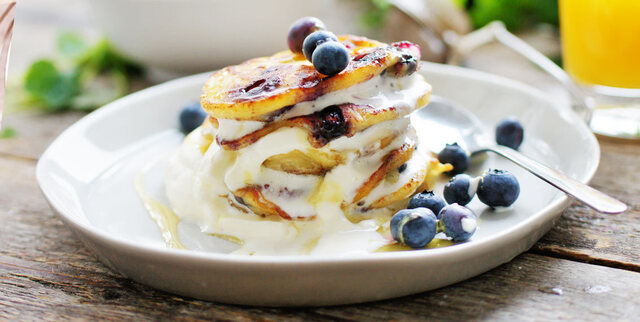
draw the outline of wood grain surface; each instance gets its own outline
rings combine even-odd
[[[595,212],[587,207],[579,204],[575,204],[565,211],[553,230],[546,235],[532,250],[536,253],[636,271],[640,273],[640,215],[638,202],[640,194],[640,146],[636,143],[626,143],[622,141],[615,141],[601,138],[600,143],[602,151],[600,165],[596,174],[591,183],[592,186],[621,200],[629,206],[629,210],[624,213],[616,215],[608,215]]]
[[[145,320],[169,320],[215,319],[230,320],[410,320],[430,318],[440,320],[638,320],[640,313],[640,147],[637,143],[599,138],[602,152],[600,165],[591,185],[630,204],[630,210],[620,215],[599,214],[579,204],[574,204],[565,211],[551,231],[529,251],[510,262],[482,275],[454,285],[426,293],[391,300],[347,306],[290,309],[234,306],[195,300],[158,291],[126,279],[103,266],[62,223],[49,208],[36,183],[34,170],[38,158],[55,137],[84,114],[68,112],[44,115],[5,115],[4,125],[16,129],[18,136],[0,141],[0,320],[64,320],[68,319]],[[34,0],[22,16],[19,3],[12,58],[16,64],[10,70],[17,70],[33,58],[25,37],[42,37],[42,44],[52,43],[53,26],[65,21],[67,26],[83,26],[83,19],[76,18],[80,9],[62,13],[63,0]],[[548,92],[562,92],[554,82],[527,63],[499,47],[490,46],[468,61],[469,66],[519,79]],[[493,63],[497,56],[502,63],[498,69]],[[59,15],[43,15],[45,8],[47,13],[58,11]],[[37,54],[47,50],[37,47]],[[547,43],[558,43],[552,37]]]

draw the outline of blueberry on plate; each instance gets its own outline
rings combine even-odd
[[[319,30],[312,33],[305,38],[303,44],[302,50],[305,57],[308,61],[312,62],[312,56],[318,46],[324,43],[329,42],[337,42],[338,40],[336,36],[332,32],[324,30]]]
[[[294,22],[290,27],[287,39],[288,46],[291,51],[295,53],[302,53],[303,42],[308,35],[316,31],[326,29],[325,25],[320,19],[313,17],[303,17]]]
[[[421,208],[425,208],[430,209],[439,219],[439,214],[442,208],[446,206],[446,202],[432,191],[424,191],[424,192],[416,194],[411,198],[407,207],[408,209]]]
[[[447,174],[454,175],[462,173],[468,169],[470,160],[469,156],[465,150],[456,143],[451,144],[447,144],[445,148],[438,154],[438,158],[439,162],[444,163],[448,163],[453,166],[453,170],[447,172]]]
[[[472,178],[468,175],[464,174],[459,174],[449,180],[449,182],[445,185],[443,193],[445,199],[449,204],[456,203],[463,206],[469,203],[473,198],[475,196],[478,185],[480,178]]]
[[[188,105],[180,112],[179,117],[180,124],[182,132],[186,134],[191,132],[201,125],[204,121],[207,115],[199,102],[195,102]]]
[[[477,193],[480,201],[493,208],[500,207],[507,207],[513,204],[518,198],[520,191],[519,183],[516,177],[508,171],[504,170],[489,169],[482,177],[478,186]]]
[[[440,224],[444,233],[455,241],[466,241],[475,233],[477,226],[477,218],[473,211],[456,203],[445,206],[441,211]]]
[[[349,52],[342,43],[331,41],[333,42],[326,42],[318,46],[313,53],[312,58],[312,62],[316,70],[321,74],[331,76],[339,73],[346,68],[350,60]]]
[[[422,248],[432,241],[436,234],[437,219],[436,218],[432,211],[426,208],[416,208],[414,209],[404,209],[397,212],[391,219],[390,226],[392,235],[395,240],[412,248]]]
[[[519,121],[514,117],[507,117],[499,123],[496,129],[496,142],[500,145],[506,146],[516,150],[518,149],[522,142],[524,137],[524,131],[523,127]]]

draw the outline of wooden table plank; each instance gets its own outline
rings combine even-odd
[[[563,215],[554,228],[538,243],[534,247],[534,251],[541,254],[551,255],[604,265],[640,271],[640,206],[639,202],[640,190],[640,144],[601,138],[602,157],[600,165],[591,185],[598,189],[618,198],[629,205],[629,210],[623,214],[615,215],[600,214],[580,204],[575,204],[565,211]]]
[[[22,261],[12,258],[0,257],[0,307],[12,308],[10,312],[0,309],[0,318],[27,318],[48,317],[58,319],[71,317],[85,319],[201,318],[206,319],[274,319],[317,320],[326,318],[349,319],[403,320],[418,317],[430,318],[481,319],[516,319],[520,320],[563,319],[579,320],[587,315],[595,319],[632,319],[640,314],[640,288],[638,284],[638,273],[529,254],[525,254],[495,270],[465,282],[431,292],[390,300],[358,305],[331,307],[287,309],[233,306],[201,301],[172,295],[131,282],[123,278],[100,274],[81,265],[50,266],[46,264],[34,265],[33,261]],[[93,258],[86,256],[81,261],[90,262]]]
[[[5,115],[3,122],[3,126],[10,127],[16,130],[16,136],[4,139],[0,139],[0,155],[20,157],[28,159],[37,160],[52,141],[69,126],[86,114],[78,112],[63,112],[65,113],[45,114],[13,114]]]

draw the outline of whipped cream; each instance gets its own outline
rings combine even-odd
[[[347,152],[347,160],[326,173],[324,177],[309,175],[296,175],[270,169],[260,166],[269,156],[292,151],[296,149],[303,151],[310,147],[303,130],[296,128],[284,128],[266,136],[245,149],[230,151],[223,149],[214,141],[203,155],[201,149],[203,133],[216,130],[212,128],[201,128],[190,134],[178,152],[170,158],[165,177],[167,195],[175,211],[182,219],[197,223],[204,232],[234,236],[246,242],[236,253],[242,254],[347,254],[371,252],[388,243],[377,231],[380,226],[373,220],[365,220],[352,224],[344,215],[341,205],[343,201],[352,199],[358,189],[381,164],[381,158],[391,151],[400,147],[412,138],[404,133],[409,128],[409,118],[400,119],[379,123],[349,138],[339,138],[321,149]],[[266,198],[294,217],[318,216],[313,220],[298,221],[269,220],[244,212],[229,204],[229,192],[248,185],[269,186],[262,191]],[[395,191],[397,186],[380,184],[374,191],[379,196]],[[379,149],[379,138],[395,134],[395,139],[384,148]],[[277,193],[286,187],[290,191],[299,192],[294,199]],[[415,161],[424,165],[425,161]]]
[[[475,230],[477,226],[477,222],[475,219],[463,218],[461,221],[461,225],[463,230],[467,233],[473,233]]]
[[[349,255],[372,252],[389,242],[377,232],[378,226],[374,220],[364,220],[358,223],[352,223],[345,217],[340,203],[345,197],[340,188],[340,180],[323,180],[325,188],[317,202],[311,202],[309,194],[314,191],[308,190],[298,198],[274,197],[269,188],[263,191],[266,197],[292,215],[318,214],[314,220],[302,221],[286,221],[279,218],[265,218],[243,212],[229,203],[230,184],[242,182],[244,174],[237,176],[233,175],[238,170],[233,166],[237,160],[252,159],[252,151],[243,151],[244,156],[233,156],[235,152],[223,150],[214,142],[204,155],[201,152],[198,139],[201,130],[195,130],[176,153],[170,158],[165,176],[165,184],[168,198],[176,213],[184,220],[197,223],[204,232],[233,236],[245,242],[234,254],[284,255],[307,254],[338,255]],[[244,178],[278,183],[286,186],[290,189],[309,189],[318,186],[320,177],[312,176],[298,176],[261,167],[259,171],[254,168],[246,168],[249,174]],[[272,137],[269,139],[278,140],[279,135]],[[303,177],[295,180],[290,176]]]
[[[230,119],[218,119],[219,127],[217,132],[217,136],[222,140],[233,140],[239,138],[243,136],[251,133],[264,127],[268,123],[259,121],[242,121]]]

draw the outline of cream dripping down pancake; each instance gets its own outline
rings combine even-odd
[[[219,70],[211,76],[204,86],[201,103],[209,116],[202,126],[188,135],[180,148],[169,161],[165,177],[166,192],[172,207],[181,219],[197,223],[203,231],[241,241],[237,254],[277,255],[310,254],[347,255],[374,251],[390,241],[386,236],[389,218],[416,192],[432,187],[437,176],[450,168],[439,163],[432,153],[420,147],[408,114],[428,103],[431,87],[416,71],[419,67],[419,49],[411,43],[401,42],[389,45],[360,37],[346,35],[338,38],[349,50],[351,61],[344,71],[328,77],[318,73],[302,55],[284,51],[269,57],[258,58]]]

